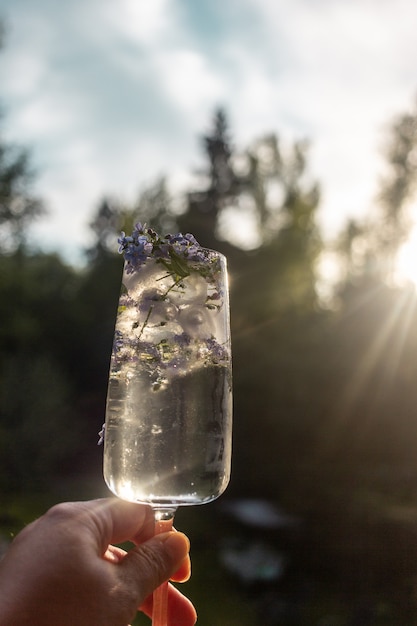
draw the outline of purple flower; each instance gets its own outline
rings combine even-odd
[[[184,332],[183,333],[177,334],[174,337],[174,341],[177,346],[181,349],[185,348],[189,346],[191,342],[191,336]]]
[[[228,351],[219,343],[213,338],[206,339],[206,347],[210,353],[211,357],[213,363],[220,363],[226,361],[228,361],[229,357]]]
[[[185,235],[179,233],[175,235],[167,235],[166,238],[175,253],[179,256],[194,262],[204,262],[205,258],[205,251],[199,244],[193,235],[189,233]]]
[[[128,236],[123,232],[118,240],[120,253],[124,253],[125,259],[133,268],[142,265],[151,256],[169,260],[171,250],[179,257],[192,262],[202,263],[207,261],[207,251],[201,247],[193,235],[189,233],[185,235],[178,233],[174,235],[168,234],[162,239],[152,228],[147,228],[145,224],[138,222],[135,226],[131,236]]]
[[[118,353],[124,346],[124,342],[123,335],[119,330],[115,330],[114,337],[113,345],[113,349],[114,353]]]
[[[128,272],[131,272],[145,263],[148,258],[152,255],[154,245],[150,239],[152,239],[151,235],[147,232],[151,229],[145,230],[139,222],[136,227],[131,236],[126,236],[124,232],[121,233],[121,237],[118,239],[119,247],[119,253],[123,253],[128,267]]]
[[[177,284],[179,279],[186,278],[192,272],[197,272],[209,283],[213,284],[217,290],[221,294],[217,285],[218,277],[220,273],[220,264],[218,255],[202,247],[191,233],[168,234],[162,237],[154,230],[139,222],[134,227],[132,234],[128,237],[123,231],[119,240],[119,252],[125,255],[125,271],[130,274],[141,268],[151,258],[164,265]]]

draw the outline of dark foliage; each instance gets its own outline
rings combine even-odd
[[[319,199],[318,185],[305,183],[307,152],[302,142],[282,151],[277,136],[263,138],[242,155],[246,167],[238,169],[225,114],[221,110],[216,114],[212,133],[202,140],[208,164],[203,184],[188,193],[186,212],[176,215],[164,180],[142,194],[136,206],[128,209],[104,200],[91,224],[97,240],[88,253],[88,264],[82,272],[66,265],[58,256],[28,252],[22,244],[27,226],[37,213],[38,202],[20,191],[19,177],[26,171],[26,160],[15,160],[15,172],[0,158],[0,192],[12,198],[0,208],[0,219],[22,235],[0,257],[0,489],[4,494],[49,487],[60,480],[100,475],[100,451],[96,450],[97,433],[103,420],[108,368],[123,259],[115,253],[119,228],[128,231],[136,220],[193,233],[202,244],[227,254],[230,272],[234,366],[235,414],[233,478],[227,497],[254,497],[277,501],[304,522],[302,537],[293,550],[294,567],[304,567],[307,583],[319,575],[328,585],[338,575],[347,589],[357,570],[366,564],[368,592],[372,594],[378,586],[393,584],[388,571],[397,572],[399,585],[417,574],[417,567],[407,557],[406,542],[414,555],[417,545],[408,521],[416,519],[417,449],[417,310],[415,289],[392,287],[383,271],[383,244],[374,236],[377,224],[350,225],[341,252],[348,268],[333,309],[323,308],[316,289],[316,261],[324,248],[315,217]],[[221,227],[222,219],[232,205],[238,212],[243,198],[249,199],[258,243],[249,250],[242,249]],[[404,234],[403,212],[393,208],[393,195],[386,186],[380,218],[385,230],[399,235],[387,252],[391,256]],[[354,261],[354,246],[359,237],[370,243],[360,262]],[[411,192],[413,171],[407,169],[407,193]],[[275,200],[268,194],[271,187],[280,191]],[[378,261],[378,271],[369,263],[374,254]],[[414,150],[415,135],[406,151]],[[404,130],[401,124],[394,128],[394,134]],[[19,205],[24,213],[10,208]]]

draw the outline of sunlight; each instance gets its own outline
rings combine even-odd
[[[417,287],[417,226],[414,226],[409,238],[404,244],[399,251],[396,264],[394,280],[401,285],[410,283]]]

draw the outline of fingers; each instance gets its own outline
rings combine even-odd
[[[191,561],[189,555],[188,555],[181,564],[178,570],[174,574],[171,578],[173,581],[181,583],[188,581],[191,575]],[[171,529],[176,532],[178,531],[175,528]]]
[[[173,586],[169,584],[168,595],[168,626],[194,626],[197,619],[197,613],[191,601],[182,594]],[[140,607],[140,610],[144,612],[148,617],[152,618],[153,598],[151,594]]]
[[[110,545],[109,545],[104,555],[104,559],[112,563],[118,563],[127,555],[126,551],[116,546]]]
[[[191,575],[191,561],[188,555],[181,564],[177,571],[171,576],[171,580],[179,583],[183,583],[189,580]],[[109,545],[104,557],[108,561],[112,563],[118,563],[122,561],[125,557],[127,553],[126,551],[116,546]]]
[[[122,585],[127,595],[137,599],[136,606],[143,603],[148,615],[152,610],[152,593],[163,582],[171,578],[179,583],[189,579],[191,571],[189,552],[189,540],[183,533],[172,531],[154,536],[154,516],[151,508],[144,505],[125,502],[115,498],[107,498],[93,501],[76,503],[78,518],[92,534],[101,556],[117,566]],[[192,603],[177,590],[170,585],[169,598],[169,626],[193,626],[196,620],[196,613]],[[137,545],[126,554],[122,549],[113,547],[111,543],[120,543],[131,539]]]
[[[191,575],[191,561],[189,555],[187,555],[176,572],[171,576],[171,580],[175,582],[181,583],[185,582],[189,580]]]
[[[120,564],[124,579],[128,583],[129,581],[135,585],[140,595],[139,604],[163,582],[169,579],[177,572],[185,576],[184,562],[188,560],[189,543],[188,538],[180,532],[169,532],[157,535],[146,542],[130,550],[126,556]]]

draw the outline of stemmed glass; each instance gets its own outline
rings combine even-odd
[[[230,324],[226,259],[220,253],[200,247],[192,235],[168,235],[162,238],[150,228],[137,224],[131,236],[123,235],[119,242],[125,261],[112,353],[107,401],[104,446],[104,478],[111,491],[122,499],[150,504],[155,511],[155,533],[170,530],[178,506],[207,503],[221,495],[229,483],[231,458],[232,398]],[[153,626],[166,626],[167,582],[154,592]]]

